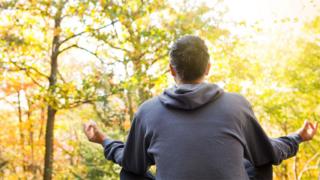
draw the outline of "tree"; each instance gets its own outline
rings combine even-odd
[[[2,49],[5,53],[2,59],[6,66],[12,66],[18,70],[25,71],[28,76],[39,86],[40,90],[45,90],[43,96],[48,104],[47,109],[47,114],[45,143],[45,156],[44,179],[52,179],[54,125],[55,115],[59,109],[72,108],[84,103],[95,100],[96,96],[91,94],[95,91],[84,91],[72,89],[76,92],[65,91],[66,86],[72,86],[72,83],[66,82],[59,71],[59,56],[71,48],[68,44],[68,42],[95,31],[105,28],[115,22],[112,21],[101,27],[93,28],[91,24],[85,24],[85,28],[79,32],[74,32],[69,28],[64,29],[62,24],[67,18],[78,17],[80,22],[84,22],[84,18],[100,7],[94,2],[87,1],[71,2],[58,0],[60,1],[35,1],[11,3],[4,3],[2,7],[8,11],[3,12],[6,20],[14,20],[7,23],[1,34],[5,40]],[[46,60],[49,60],[49,66],[43,66]],[[48,79],[49,85],[44,84],[44,79]],[[10,27],[15,29],[15,31],[6,31]],[[41,39],[35,39],[36,32]],[[50,68],[50,74],[43,73]],[[85,48],[77,47],[88,52],[91,52]],[[18,36],[17,33],[22,33],[22,36]],[[30,58],[32,62],[27,62]],[[39,61],[34,62],[35,58]],[[39,62],[42,58],[43,62]]]

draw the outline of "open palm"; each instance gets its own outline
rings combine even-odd
[[[310,123],[312,122],[306,121],[305,121],[303,126],[302,128],[298,130],[298,133],[301,137],[303,141],[307,141],[312,140],[317,131],[318,126],[318,122],[314,124]]]
[[[89,141],[96,143],[102,144],[103,142],[106,138],[103,132],[99,131],[101,130],[97,127],[97,124],[93,121],[91,120],[89,121],[83,125],[84,132],[87,137]]]

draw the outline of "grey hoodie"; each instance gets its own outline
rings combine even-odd
[[[162,94],[147,101],[142,104],[135,115],[129,135],[126,143],[107,139],[103,144],[105,157],[122,166],[124,170],[139,175],[144,175],[150,166],[155,164],[157,168],[156,180],[210,180],[214,179],[221,180],[241,180],[249,179],[243,160],[247,159],[252,165],[256,174],[255,179],[272,179],[272,164],[279,164],[283,160],[295,155],[298,150],[299,138],[297,134],[275,139],[269,139],[259,124],[248,101],[240,95],[233,93],[227,93],[214,84],[201,83],[203,84],[185,84],[167,89]]]

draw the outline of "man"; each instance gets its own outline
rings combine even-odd
[[[315,134],[318,126],[308,122],[296,133],[288,136],[275,139],[269,139],[257,121],[249,103],[245,98],[238,94],[225,92],[215,84],[204,83],[204,78],[209,72],[210,67],[208,50],[203,40],[195,36],[184,36],[175,42],[170,51],[170,67],[171,73],[175,80],[176,84],[173,88],[166,89],[162,94],[143,103],[135,115],[129,135],[126,143],[110,140],[100,131],[94,122],[90,122],[84,125],[85,132],[89,140],[103,145],[106,158],[122,166],[124,170],[143,177],[151,165],[155,164],[157,168],[156,180],[210,180],[214,179],[221,180],[236,180],[249,179],[248,173],[255,172],[255,179],[272,179],[272,164],[279,164],[283,160],[295,155],[298,150],[298,144],[303,141],[311,140]]]

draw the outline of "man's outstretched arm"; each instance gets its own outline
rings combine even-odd
[[[95,122],[90,121],[84,125],[84,131],[89,140],[89,141],[101,144],[104,148],[104,154],[106,158],[123,167],[127,171],[134,173],[138,175],[145,175],[146,171],[148,170],[149,166],[153,164],[153,162],[146,152],[147,146],[148,146],[147,141],[145,138],[144,130],[143,130],[139,121],[135,118],[132,124],[126,144],[120,141],[114,141],[107,138],[104,134],[97,126]]]
[[[243,108],[247,119],[244,126],[243,132],[247,151],[245,156],[253,163],[255,167],[264,166],[270,164],[280,164],[284,160],[296,155],[299,147],[299,143],[311,140],[317,132],[318,123],[313,124],[307,121],[304,124],[297,132],[290,135],[277,138],[270,139],[266,134],[263,129],[260,125],[255,115],[249,102],[244,98],[244,100],[247,106]]]
[[[280,164],[282,161],[294,156],[297,153],[299,146],[300,143],[312,140],[317,131],[318,123],[312,124],[311,122],[305,121],[303,126],[296,132],[287,136],[280,137],[278,138],[274,138],[270,139],[270,141],[274,149],[276,156],[275,161],[272,163],[275,165]]]
[[[299,143],[311,140],[316,133],[318,124],[314,124],[306,122],[304,126],[297,133],[279,138],[269,139],[263,131],[258,123],[255,121],[251,123],[258,129],[255,133],[250,136],[247,136],[247,141],[248,153],[246,157],[250,159],[254,168],[251,171],[252,176],[249,177],[254,177],[254,179],[264,180],[268,180],[272,179],[272,165],[279,165],[282,161],[294,156],[298,153]],[[313,124],[309,126],[308,124]]]

